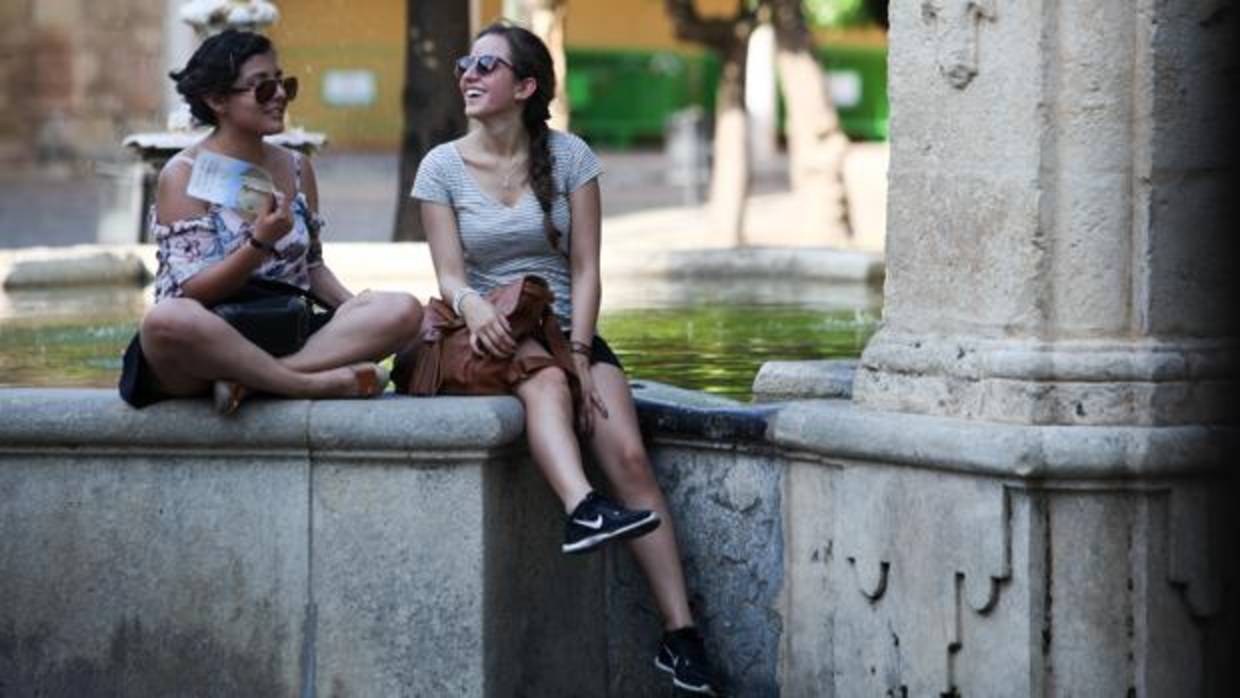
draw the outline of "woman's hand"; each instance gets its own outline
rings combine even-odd
[[[602,397],[593,382],[589,357],[578,353],[572,353],[573,361],[579,381],[583,403],[578,411],[577,418],[578,428],[581,433],[588,436],[593,433],[595,421],[595,411],[604,419],[610,418]]]
[[[475,293],[465,298],[462,303],[461,312],[470,331],[470,345],[474,352],[479,355],[486,354],[499,358],[511,356],[517,349],[516,343],[512,336],[511,328],[506,318],[495,310],[494,305]]]
[[[277,190],[273,194],[269,210],[265,213],[260,215],[254,226],[254,237],[261,242],[273,245],[291,231],[293,227],[293,216],[291,210],[292,199],[285,196],[281,191]]]

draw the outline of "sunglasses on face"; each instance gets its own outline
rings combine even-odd
[[[231,92],[240,93],[253,90],[255,99],[260,105],[268,102],[275,97],[278,88],[282,88],[287,101],[292,101],[296,98],[298,91],[298,81],[296,77],[290,76],[281,79],[275,78],[266,78],[246,87],[234,88]]]
[[[487,54],[477,56],[469,55],[458,58],[455,63],[455,72],[458,78],[462,76],[473,68],[478,76],[484,77],[490,74],[500,65],[505,65],[510,69],[514,69],[510,62],[499,56]]]

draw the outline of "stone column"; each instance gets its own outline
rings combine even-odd
[[[1226,312],[1224,283],[1233,275],[1227,245],[1236,207],[1227,186],[1240,87],[1228,48],[1237,41],[1237,18],[1220,2],[1183,3],[1074,0],[1010,3],[993,0],[925,0],[892,7],[890,77],[892,132],[884,327],[867,347],[856,382],[856,400],[866,407],[1028,424],[1150,425],[1216,422],[1222,418],[1227,351],[1236,345],[1236,314]]]
[[[890,81],[892,132],[884,325],[862,355],[851,400],[797,403],[779,412],[771,433],[782,446],[813,457],[790,473],[792,541],[787,598],[801,624],[790,626],[783,685],[799,695],[1089,696],[1229,695],[1235,682],[1236,540],[1233,404],[1237,323],[1228,306],[1236,207],[1230,159],[1240,98],[1234,54],[1240,17],[1229,2],[1149,0],[905,0],[891,4]]]

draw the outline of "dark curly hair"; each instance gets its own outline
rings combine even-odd
[[[267,37],[255,33],[236,30],[227,30],[205,40],[192,55],[183,70],[169,73],[169,77],[175,81],[177,91],[187,102],[195,120],[202,124],[214,126],[218,123],[216,114],[206,102],[206,97],[226,94],[233,88],[243,65],[249,58],[271,52],[274,46]]]
[[[556,83],[553,61],[548,48],[539,37],[525,28],[505,22],[497,22],[481,30],[474,40],[490,35],[498,35],[505,39],[509,47],[514,72],[518,78],[533,78],[536,82],[536,90],[523,106],[522,121],[529,139],[528,176],[531,187],[544,213],[544,229],[553,248],[562,252],[559,247],[561,232],[556,229],[551,217],[553,198],[555,193],[552,172],[554,161],[549,149],[549,128],[547,122],[550,117],[550,104],[555,95]]]

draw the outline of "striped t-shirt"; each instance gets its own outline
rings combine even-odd
[[[421,160],[411,195],[417,199],[451,206],[455,212],[469,285],[483,294],[526,273],[545,278],[555,295],[553,310],[563,324],[571,320],[571,272],[567,255],[570,244],[571,221],[568,195],[598,176],[602,171],[597,157],[578,136],[551,130],[548,141],[553,162],[552,175],[555,192],[552,205],[552,222],[560,233],[559,244],[563,251],[553,249],[544,228],[543,213],[535,194],[527,187],[513,207],[506,206],[481,189],[469,172],[454,142],[443,143],[432,150]]]

